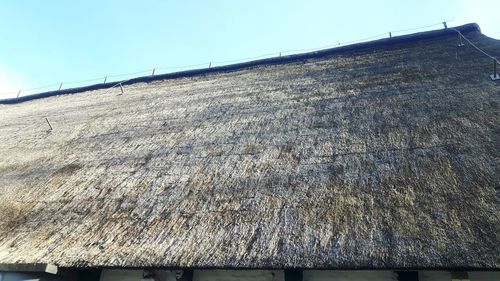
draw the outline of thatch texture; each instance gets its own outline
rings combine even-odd
[[[500,268],[500,180],[499,115],[500,83],[488,80],[493,63],[468,45],[457,50],[457,35],[450,32],[443,35],[376,47],[358,48],[311,58],[157,81],[127,85],[123,94],[116,88],[49,97],[0,107],[0,263],[52,263],[60,266],[288,268]],[[493,53],[500,54],[500,42],[486,37],[477,30],[463,33],[479,46]],[[54,129],[49,131],[46,116]]]

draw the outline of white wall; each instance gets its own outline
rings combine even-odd
[[[61,281],[60,277],[55,275],[52,275],[44,273],[27,273],[7,272],[0,272],[0,281]]]
[[[194,272],[193,281],[235,281],[239,280],[244,281],[284,281],[284,272],[281,270],[274,271],[268,270],[195,270]]]
[[[269,270],[194,270],[193,281],[284,281],[284,272],[280,270],[273,271]],[[397,281],[397,274],[392,271],[339,271],[317,270],[305,270],[303,273],[303,281]],[[101,281],[142,281],[143,270],[103,270],[101,274]],[[451,281],[451,274],[446,271],[419,271],[419,281]],[[470,281],[500,281],[500,272],[469,272]],[[162,281],[175,281],[175,272],[161,271]],[[0,279],[0,281],[23,281],[29,279],[14,279],[4,280]]]
[[[419,281],[451,281],[451,273],[446,271],[419,271]],[[468,271],[469,281],[500,281],[500,271],[492,272],[480,272]]]
[[[419,271],[419,281],[451,281],[451,276],[450,272],[446,271]]]
[[[500,279],[500,271],[496,271],[498,272],[469,272],[469,277],[471,281],[499,281]]]
[[[144,279],[142,278],[143,274],[143,270],[116,270],[112,269],[114,270],[102,270],[100,278],[100,281],[138,281]]]
[[[303,280],[306,281],[363,281],[367,280],[374,281],[397,281],[397,274],[392,271],[345,271],[315,270],[307,270],[303,272]]]
[[[193,281],[230,281],[234,280],[249,281],[284,281],[283,271],[279,270],[278,271],[260,270],[194,270]],[[100,281],[139,281],[143,280],[143,270],[102,270]],[[159,271],[163,281],[176,281],[175,272],[165,271]],[[274,280],[272,273],[275,273]]]
[[[101,273],[100,281],[131,281],[152,280],[150,279],[143,279],[143,270],[126,270],[104,269]],[[176,281],[175,272],[165,271],[158,271],[162,281]]]

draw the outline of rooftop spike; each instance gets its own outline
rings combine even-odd
[[[498,72],[497,71],[497,59],[493,59],[493,73],[494,74],[490,75],[490,79],[493,81],[498,80],[500,80],[500,76]]]

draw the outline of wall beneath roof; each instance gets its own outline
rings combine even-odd
[[[303,281],[329,281],[333,280],[337,281],[360,281],[364,280],[377,281],[397,281],[397,274],[392,271],[337,271],[321,270],[323,271],[315,270],[309,271],[303,271]]]
[[[143,272],[142,270],[104,270],[101,272],[101,276],[100,281],[119,281],[117,280],[126,281],[133,281],[142,280]]]
[[[195,270],[194,272],[193,281],[228,281],[232,280],[251,281],[280,281],[284,280],[283,271],[279,270],[278,271],[262,270]],[[137,281],[144,280],[142,277],[142,270],[103,270],[101,274],[101,281]],[[159,271],[162,277],[161,281],[176,281],[175,272],[163,271]]]
[[[284,281],[284,272],[280,270],[273,271],[269,270],[195,270],[194,273],[193,281]],[[303,281],[363,281],[367,280],[374,281],[398,281],[396,272],[390,271],[330,271],[308,270],[303,272]],[[0,281],[66,281],[61,276],[41,273],[30,273],[0,272]],[[144,279],[142,270],[110,270],[102,270],[100,281],[134,281],[153,280],[151,279]],[[419,271],[419,281],[452,281],[450,272],[444,271]],[[469,272],[469,281],[496,281],[500,280],[500,271],[494,272]],[[175,272],[165,271],[160,271],[161,281],[177,281]]]
[[[193,281],[284,281],[284,272],[281,270],[270,271],[272,270],[194,270]],[[374,281],[398,281],[398,275],[393,271],[340,271],[318,270],[307,270],[303,272],[303,281],[363,281],[367,280]],[[101,281],[140,281],[149,279],[142,279],[142,270],[103,270],[101,276]],[[450,272],[444,271],[419,271],[419,281],[452,281]],[[500,272],[469,272],[469,281],[496,281],[500,280]],[[162,278],[160,281],[176,281],[175,272],[161,271]]]
[[[283,271],[279,270],[274,271],[268,270],[195,270],[194,273],[193,281],[230,281],[234,280],[251,281],[279,281],[284,280],[284,276]]]
[[[469,272],[469,277],[471,281],[496,281],[500,280],[500,271],[492,271],[490,272]]]
[[[28,273],[8,272],[0,272],[0,281],[65,281],[60,276],[49,274],[32,272]]]
[[[450,272],[446,271],[419,271],[419,281],[449,281],[451,280],[451,276]]]

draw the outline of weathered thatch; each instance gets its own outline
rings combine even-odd
[[[123,95],[118,88],[86,91],[71,95],[60,95],[0,106],[0,263],[51,263],[61,266],[155,267],[310,268],[500,268],[500,210],[499,127],[500,82],[488,80],[493,62],[468,45],[457,48],[457,34],[450,29],[416,36],[358,45],[354,47],[219,70],[213,70],[166,79],[125,85]],[[483,36],[474,24],[460,28],[469,39],[491,53],[500,54],[500,42]],[[49,131],[46,116],[54,129]]]

